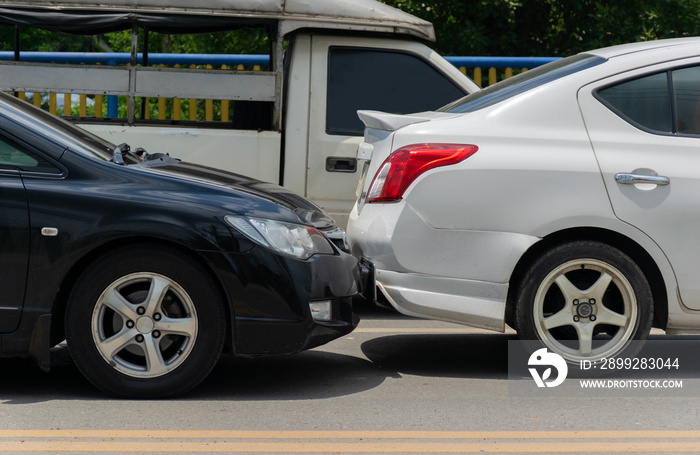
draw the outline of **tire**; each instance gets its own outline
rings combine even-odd
[[[226,329],[223,300],[210,273],[190,257],[174,249],[162,247],[134,246],[120,249],[107,254],[95,261],[80,277],[69,298],[65,325],[67,342],[75,363],[84,376],[95,386],[111,395],[134,398],[158,398],[182,394],[199,384],[214,367],[222,351]]]
[[[560,355],[571,364],[577,364],[582,360],[596,361],[617,356],[632,357],[641,349],[641,343],[630,343],[634,340],[645,340],[651,328],[653,309],[653,300],[650,287],[642,271],[629,256],[614,247],[594,241],[578,241],[564,244],[549,250],[537,259],[521,281],[515,309],[516,330],[521,339],[539,341],[553,352]]]

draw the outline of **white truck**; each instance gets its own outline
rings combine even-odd
[[[355,113],[359,109],[370,109],[401,114],[432,110],[479,88],[476,84],[423,43],[435,39],[432,24],[373,0],[125,0],[36,0],[24,1],[0,0],[0,25],[16,26],[15,62],[0,62],[0,90],[22,93],[60,93],[126,97],[128,108],[125,118],[72,118],[76,123],[114,143],[125,143],[154,152],[168,152],[171,156],[280,184],[314,201],[344,226],[354,202],[360,171],[357,167],[356,152],[365,129]],[[148,33],[195,33],[258,26],[268,31],[270,46],[269,67],[262,71],[148,66]],[[132,29],[131,65],[55,64],[23,61],[19,30],[25,26],[72,33],[93,34]],[[231,120],[215,122],[189,122],[178,119],[156,120],[145,118],[137,104],[145,98],[222,100],[233,105]]]

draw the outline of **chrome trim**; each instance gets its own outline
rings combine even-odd
[[[615,181],[620,184],[653,184],[663,186],[670,184],[670,179],[667,177],[652,175],[633,174],[625,173],[619,173],[615,175]]]

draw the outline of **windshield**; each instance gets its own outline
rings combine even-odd
[[[104,160],[112,160],[115,145],[63,119],[44,111],[5,93],[0,93],[0,112],[16,123],[23,124],[30,130],[44,130],[44,137],[52,138],[63,145],[74,150],[90,154]]]
[[[466,96],[438,110],[438,112],[457,113],[463,113],[472,112],[495,104],[547,83],[597,65],[606,61],[601,57],[584,54],[573,55],[524,72]]]

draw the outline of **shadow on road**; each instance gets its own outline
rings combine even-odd
[[[4,404],[21,404],[34,403],[55,400],[103,400],[106,396],[93,387],[82,375],[73,362],[68,347],[64,344],[51,349],[51,371],[47,373],[40,370],[31,359],[0,359],[0,367],[2,371],[0,378],[0,401]]]
[[[411,376],[508,380],[508,341],[517,339],[514,334],[484,333],[441,334],[409,333],[380,335],[363,342],[360,347],[365,357],[336,353],[329,350],[313,350],[291,355],[252,359],[241,359],[225,354],[206,380],[180,400],[304,400],[340,397],[366,391],[380,386],[386,379]],[[73,363],[67,346],[64,344],[52,349],[52,370],[48,373],[41,372],[32,360],[24,359],[0,359],[0,402],[4,404],[20,404],[59,400],[102,400],[108,398],[85,380]],[[698,377],[700,373],[700,362],[685,362],[681,377]],[[367,313],[363,317],[382,319],[404,318],[394,313]],[[667,339],[682,341],[685,337],[651,336],[652,340]]]
[[[388,377],[396,376],[392,372],[361,358],[322,351],[313,350],[295,354],[282,356],[253,359],[241,359],[228,355],[222,356],[217,366],[203,384],[187,395],[186,399],[227,400],[302,400],[338,397],[365,391],[379,386]]]
[[[507,342],[512,336],[499,334],[441,335],[406,335],[378,337],[362,344],[361,348],[367,359],[319,350],[313,350],[291,355],[252,359],[241,359],[225,354],[210,375],[202,384],[180,399],[185,400],[302,400],[332,398],[358,393],[378,387],[388,378],[397,378],[404,374],[440,377],[488,378],[507,379]],[[0,378],[0,401],[4,404],[22,404],[58,400],[102,400],[107,397],[97,390],[82,376],[73,363],[67,346],[63,345],[52,350],[52,370],[48,373],[41,372],[30,359],[2,359],[3,374]]]
[[[494,334],[454,335],[434,335],[406,334],[375,338],[362,344],[361,348],[367,358],[335,353],[324,350],[313,350],[291,355],[251,359],[242,359],[224,354],[215,368],[202,384],[180,399],[189,400],[300,400],[331,398],[353,394],[378,387],[388,378],[398,378],[402,373],[440,377],[506,378],[507,374],[507,335]],[[52,370],[48,373],[42,372],[30,359],[0,359],[0,363],[3,373],[0,377],[0,401],[4,404],[20,404],[58,400],[103,400],[107,397],[91,385],[79,372],[71,359],[68,347],[63,344],[52,349]],[[407,319],[394,311],[363,308],[360,312],[364,319]]]
[[[508,379],[508,340],[515,340],[516,335],[492,334],[440,334],[418,335],[411,334],[387,336],[372,339],[362,344],[362,352],[375,366],[401,374],[408,374],[424,376],[491,379]]]
[[[179,399],[184,400],[303,400],[339,397],[375,388],[394,373],[363,359],[351,356],[313,350],[291,355],[253,359],[240,359],[225,354],[205,381],[192,391]],[[0,359],[3,373],[0,377],[0,404],[24,404],[58,400],[103,400],[109,397],[94,388],[80,373],[73,363],[67,346],[63,345],[52,350],[52,370],[48,373],[43,372],[29,359]]]

